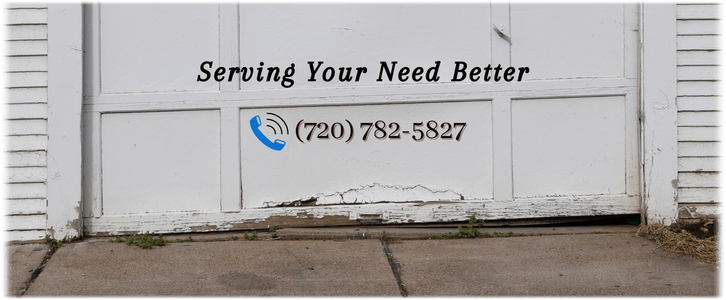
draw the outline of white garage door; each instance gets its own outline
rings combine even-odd
[[[269,225],[298,226],[357,224],[363,222],[397,223],[462,221],[473,215],[487,220],[625,214],[639,213],[638,122],[638,13],[636,5],[331,5],[95,5],[86,7],[86,93],[84,109],[85,194],[83,211],[86,234],[145,231],[176,232],[262,228]]]

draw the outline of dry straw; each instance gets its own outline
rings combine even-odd
[[[655,249],[662,248],[672,252],[691,255],[704,262],[710,265],[715,263],[715,236],[702,239],[697,238],[685,230],[681,230],[681,232],[673,232],[663,225],[655,224],[653,225],[644,225],[640,227],[636,235],[656,242],[660,245]]]

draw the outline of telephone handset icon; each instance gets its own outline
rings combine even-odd
[[[274,142],[269,139],[260,131],[259,127],[262,125],[261,120],[259,115],[257,115],[250,120],[250,126],[252,130],[255,135],[262,143],[268,147],[273,150],[278,151],[282,150],[286,144],[286,142],[277,138]]]

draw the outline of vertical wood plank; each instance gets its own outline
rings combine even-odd
[[[641,89],[642,109],[644,118],[642,132],[644,186],[643,184],[642,218],[645,223],[669,225],[676,220],[678,206],[677,199],[678,177],[677,148],[676,65],[676,4],[643,4],[641,12],[641,61]]]
[[[513,200],[512,145],[511,110],[511,98],[495,98],[492,103],[493,143],[493,178],[494,184],[493,188],[494,196],[494,200],[499,201]]]
[[[48,84],[48,179],[47,183],[48,195],[48,211],[47,230],[52,237],[58,240],[69,240],[81,237],[82,231],[81,201],[82,189],[81,123],[83,95],[83,70],[79,66],[83,65],[83,6],[79,4],[51,4],[48,8]]]
[[[493,146],[492,150],[493,160],[493,194],[495,200],[509,200],[513,199],[513,188],[511,126],[511,98],[496,98],[492,100]],[[501,64],[503,68],[511,66],[511,37],[510,4],[506,3],[492,3],[490,9],[492,28],[488,28],[491,32],[491,64],[494,66]],[[498,29],[502,36],[497,31]]]
[[[219,4],[219,24],[220,62],[220,66],[231,66],[229,67],[239,66],[239,60],[240,56],[239,49],[239,27],[238,4],[229,3]],[[236,80],[230,81],[225,80],[220,83],[220,90],[232,92],[240,90],[240,76],[235,76]]]
[[[221,210],[224,212],[238,211],[242,208],[241,195],[240,151],[239,120],[239,108],[235,107],[221,109],[221,169]]]

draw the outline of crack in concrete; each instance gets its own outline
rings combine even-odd
[[[392,253],[385,240],[380,239],[384,253],[389,264],[390,265],[398,286],[400,292],[403,297],[407,297],[408,293],[404,283],[402,282],[401,275],[402,270],[400,265],[394,258]]]

